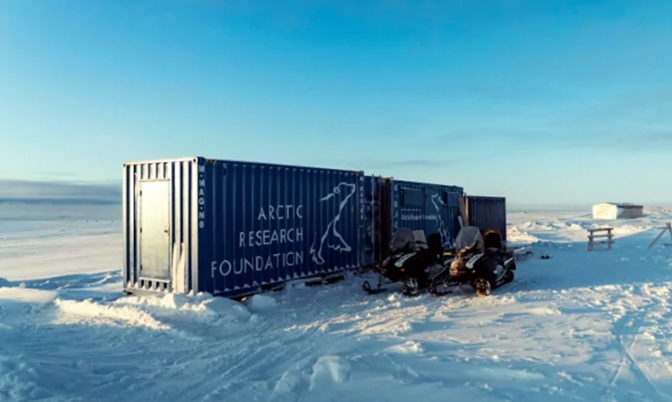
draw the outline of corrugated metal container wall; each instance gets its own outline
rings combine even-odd
[[[478,196],[470,196],[467,196],[467,212],[470,224],[478,227],[482,229],[491,228],[497,229],[500,232],[503,242],[506,242],[507,221],[506,208],[506,197]]]
[[[199,194],[205,201],[199,201],[204,212],[199,218],[199,257],[201,290],[217,294],[232,295],[257,291],[257,288],[281,283],[287,280],[303,278],[359,267],[360,261],[360,242],[365,228],[360,226],[360,218],[364,211],[359,208],[360,199],[359,188],[361,172],[343,171],[250,163],[215,161],[204,165],[205,182],[200,184]]]
[[[453,247],[454,241],[460,229],[458,218],[460,214],[459,207],[459,198],[465,194],[462,187],[420,183],[404,181],[390,180],[387,185],[391,187],[391,235],[400,227],[406,227],[416,230],[424,230],[426,236],[432,233],[440,233],[445,248]]]
[[[365,223],[366,230],[362,244],[364,257],[362,263],[363,267],[382,261],[386,256],[387,248],[391,239],[390,237],[391,219],[391,202],[389,184],[389,179],[376,176],[365,176],[364,183],[363,202],[365,205]]]
[[[380,178],[373,176],[365,176],[361,178],[360,191],[360,206],[364,211],[364,219],[361,223],[365,226],[364,237],[361,243],[362,251],[362,266],[368,266],[376,261],[376,252],[379,247],[378,243],[380,215],[381,211],[379,198],[380,186],[379,182]]]
[[[123,288],[129,292],[144,291],[157,292],[190,290],[197,279],[189,273],[198,272],[196,227],[194,219],[196,211],[197,195],[198,161],[194,158],[165,161],[155,161],[124,164],[123,173],[122,204],[124,251]],[[179,273],[174,265],[181,263]],[[181,261],[175,256],[185,256]]]

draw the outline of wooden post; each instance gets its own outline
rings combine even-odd
[[[462,222],[463,226],[469,226],[469,216],[468,207],[466,201],[464,197],[459,197],[458,200],[458,204],[460,212],[462,218]]]
[[[612,232],[613,228],[610,227],[606,228],[601,228],[587,229],[589,233],[588,238],[589,239],[588,244],[588,251],[593,251],[596,243],[606,243],[607,247],[607,250],[611,250],[611,247],[614,242],[613,240],[613,236]],[[606,238],[607,240],[594,241],[597,238]],[[602,232],[604,231],[608,232],[605,234],[595,234],[595,232]]]
[[[665,227],[661,232],[650,245],[649,248],[649,249],[653,247],[663,236],[666,232],[669,232],[671,237],[672,237],[672,223],[670,223],[668,222]]]

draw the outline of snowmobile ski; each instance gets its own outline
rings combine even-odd
[[[387,292],[389,290],[386,288],[379,286],[375,288],[372,288],[368,280],[367,280],[363,283],[362,287],[364,291],[371,295]]]

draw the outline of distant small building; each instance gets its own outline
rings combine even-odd
[[[593,219],[604,219],[608,220],[625,219],[634,219],[643,217],[643,206],[627,203],[615,203],[610,202],[606,203],[602,203],[593,205]]]

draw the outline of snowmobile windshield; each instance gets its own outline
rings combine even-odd
[[[455,246],[457,250],[461,249],[465,247],[471,246],[477,243],[477,250],[480,252],[484,252],[485,248],[484,241],[480,231],[478,227],[472,226],[464,226],[460,231],[457,236],[455,240]]]
[[[390,249],[393,250],[414,249],[415,238],[412,230],[408,228],[398,228],[390,244]]]
[[[415,246],[416,249],[427,249],[428,247],[427,241],[423,230],[415,230],[417,231],[413,231],[413,234]]]

